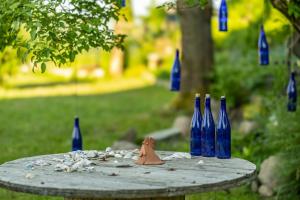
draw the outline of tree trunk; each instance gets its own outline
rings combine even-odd
[[[183,0],[177,0],[177,11],[180,18],[180,24],[182,36],[181,42],[182,46],[182,53],[181,86],[180,94],[174,102],[173,106],[178,109],[184,109],[192,107],[191,104],[193,98],[196,92],[199,92],[203,97],[208,91],[210,81],[209,77],[212,71],[213,61],[213,42],[211,32],[211,26],[212,6],[208,5],[204,10],[198,5],[189,5]]]
[[[271,0],[271,2],[273,6],[273,7],[277,9],[287,17],[293,25],[297,32],[300,33],[300,18],[296,18],[293,16],[289,15],[288,10],[288,4],[290,0]]]

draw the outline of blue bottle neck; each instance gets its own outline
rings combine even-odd
[[[179,58],[179,49],[176,49],[176,58],[180,59]]]
[[[226,111],[226,99],[225,98],[221,98],[221,111],[227,112]]]
[[[295,74],[296,76],[295,72],[291,72],[290,77],[291,80],[295,81]]]
[[[194,105],[195,110],[200,110],[201,108],[200,109],[201,105],[201,102],[200,97],[196,97],[195,100],[195,107]]]
[[[223,9],[227,9],[227,7],[226,0],[222,0],[221,3],[221,4],[220,8]]]
[[[74,121],[74,127],[79,127],[79,118],[77,116]]]
[[[205,102],[205,109],[210,111],[211,109],[211,101],[210,97],[206,97]]]

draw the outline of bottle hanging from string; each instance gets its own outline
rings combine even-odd
[[[215,155],[215,125],[213,117],[211,110],[211,102],[210,95],[208,94],[206,94],[205,101],[205,108],[202,122],[201,135],[201,155],[205,157],[214,157]]]
[[[225,96],[222,96],[220,102],[219,121],[218,121],[216,137],[216,157],[223,159],[229,159],[231,156],[231,128],[229,119],[226,108],[226,100]]]
[[[179,56],[179,51],[177,48],[176,53],[175,60],[171,71],[170,80],[171,84],[170,82],[170,90],[173,91],[178,91],[180,90],[181,74],[181,66]]]
[[[288,98],[287,109],[289,112],[294,112],[296,111],[297,103],[297,91],[296,84],[296,80],[295,78],[296,74],[293,70],[293,72],[291,72],[289,81],[287,89],[287,94]]]
[[[268,65],[269,63],[269,47],[266,36],[263,25],[261,25],[259,38],[258,43],[258,48],[259,60],[259,64],[262,65]]]
[[[219,12],[219,17],[218,15],[219,21],[219,31],[227,32],[226,31],[228,30],[227,24],[228,20],[228,11],[227,7],[226,0],[222,0],[220,5]]]
[[[121,5],[122,7],[126,7],[126,0],[121,0]]]
[[[200,156],[201,154],[201,128],[202,122],[201,105],[200,94],[196,94],[195,100],[194,111],[194,112],[191,123],[190,140],[190,154],[193,156]]]
[[[76,115],[74,122],[74,125],[72,137],[72,151],[76,151],[84,149],[82,147],[82,137],[79,124],[79,119]]]

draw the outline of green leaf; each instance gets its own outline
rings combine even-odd
[[[41,65],[41,71],[43,74],[46,70],[46,64],[43,62]]]

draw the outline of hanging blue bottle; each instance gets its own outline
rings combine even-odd
[[[266,36],[263,25],[262,25],[260,29],[260,33],[258,42],[258,46],[259,60],[260,65],[268,65],[269,63],[269,48]]]
[[[124,7],[126,6],[126,0],[121,0],[121,6]]]
[[[181,66],[179,58],[179,51],[177,48],[176,53],[176,55],[172,70],[171,69],[170,86],[170,90],[173,91],[179,91],[180,89],[181,73]]]
[[[77,117],[75,117],[74,127],[73,131],[72,140],[72,151],[75,151],[82,150],[82,138],[80,129],[79,124],[79,118]]]
[[[221,31],[226,32],[228,29],[227,25],[228,19],[228,12],[226,0],[222,0],[221,3],[219,10],[219,31]]]
[[[222,96],[221,98],[219,116],[217,128],[216,139],[216,157],[220,158],[221,159],[227,159],[231,158],[231,128],[229,119],[227,114],[226,107],[226,100],[225,96]]]
[[[295,72],[291,72],[289,81],[288,85],[287,90],[288,101],[287,108],[289,112],[294,112],[296,111],[297,101],[297,92],[295,76],[296,75]]]
[[[201,155],[205,157],[211,157],[215,156],[215,126],[213,116],[211,110],[211,102],[210,95],[208,94],[206,94],[205,101],[205,106],[203,118],[202,122],[201,135]]]
[[[202,119],[200,99],[200,94],[196,94],[195,101],[194,112],[191,123],[190,142],[190,154],[193,156],[200,156],[201,154],[201,129]]]

